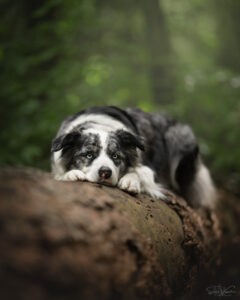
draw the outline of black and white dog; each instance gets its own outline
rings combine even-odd
[[[165,198],[162,186],[172,189],[187,199],[191,205],[214,207],[215,189],[210,176],[208,170],[201,161],[197,141],[189,126],[179,123],[172,119],[158,114],[146,113],[138,109],[128,109],[124,110],[111,106],[103,106],[86,109],[64,120],[52,144],[52,170],[56,179],[68,181],[84,180],[111,185],[134,194],[145,193],[155,198]]]

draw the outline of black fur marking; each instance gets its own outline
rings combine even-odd
[[[180,192],[185,193],[185,190],[189,188],[190,184],[192,183],[195,178],[196,173],[198,165],[197,164],[199,160],[199,150],[197,142],[194,134],[189,126],[179,123],[169,127],[165,134],[166,148],[168,155],[169,165],[171,169],[172,164],[177,161],[178,165],[176,166],[174,178],[180,188]]]
[[[69,163],[68,168],[71,169],[76,169],[74,168],[80,169],[84,167],[84,166],[88,166],[98,157],[102,147],[100,145],[100,139],[98,134],[88,133],[90,134],[84,135],[83,136],[83,142],[82,147],[78,149],[74,149],[72,154],[72,158]]]
[[[125,133],[123,133],[123,130],[117,130],[116,132],[112,132],[109,138],[109,140],[107,149],[107,153],[111,158],[115,164],[117,166],[121,166],[121,169],[126,171],[129,167],[135,167],[139,159],[135,143],[136,143],[135,138],[131,133],[126,132],[127,137],[129,137],[128,134],[130,134],[132,138],[133,136],[134,138],[134,143],[130,143],[128,139],[127,143],[125,143],[124,141],[123,134],[125,138]],[[117,158],[113,159],[115,154],[117,155]]]
[[[165,140],[165,133],[168,129],[168,128],[176,123],[176,121],[169,117],[158,114],[144,112],[139,109],[130,108],[126,110],[131,116],[136,124],[138,128],[139,134],[144,137],[145,150],[142,154],[142,164],[149,166],[155,173],[156,180],[166,185],[169,185],[170,178],[169,167],[168,152]]]
[[[121,162],[125,160],[125,156],[123,152],[121,151],[120,146],[117,140],[114,136],[110,136],[108,142],[107,151],[106,151],[108,155],[113,161],[116,166],[120,166]]]
[[[138,148],[143,151],[145,150],[143,142],[140,137],[137,137],[129,132],[124,130],[118,130],[117,129],[116,134],[119,140],[120,144],[122,148]]]
[[[81,141],[81,134],[78,132],[74,132],[74,131],[70,133],[65,135],[60,136],[54,139],[52,143],[51,152],[55,152],[61,150],[62,148],[66,149],[71,147],[75,145],[76,143],[80,143]]]
[[[177,167],[175,176],[176,180],[181,188],[181,191],[184,192],[187,190],[188,186],[195,178],[195,174],[196,174],[199,150],[199,148],[196,144],[196,146],[182,154],[182,157]]]
[[[65,166],[66,170],[77,169],[75,168],[80,169],[84,167],[85,166],[89,166],[92,162],[99,154],[101,149],[99,135],[90,133],[86,135],[85,134],[81,134],[81,138],[79,138],[76,134],[75,139],[71,138],[71,143],[66,145],[63,145],[62,156]],[[67,134],[67,136],[73,134]]]
[[[86,114],[100,114],[107,115],[113,118],[114,119],[119,121],[135,133],[138,134],[138,128],[135,123],[130,114],[129,114],[124,110],[114,106],[95,106],[97,107],[92,107],[81,111],[73,116],[68,118],[68,121],[72,121],[81,115]]]
[[[123,176],[126,172],[128,167],[126,154],[121,147],[118,139],[115,133],[113,133],[115,132],[111,133],[108,139],[108,143],[106,151],[107,155],[108,155],[115,165],[115,166],[119,168],[120,177],[121,176]]]

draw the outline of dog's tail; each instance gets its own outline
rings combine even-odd
[[[199,148],[194,134],[189,126],[178,123],[172,126],[170,126],[165,135],[165,140],[168,154],[170,174],[169,175],[172,187],[180,193],[192,206],[197,207],[203,206],[211,208],[214,208],[216,202],[217,196],[216,190],[208,170],[201,160],[199,152]]]

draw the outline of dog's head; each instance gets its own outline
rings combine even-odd
[[[94,129],[89,129],[84,131],[73,131],[65,135],[56,138],[52,144],[52,152],[61,151],[61,163],[65,171],[76,169],[80,170],[85,174],[88,181],[95,182],[99,182],[112,185],[116,185],[118,181],[127,171],[130,167],[134,167],[137,163],[139,159],[139,150],[144,150],[142,139],[138,136],[124,130],[119,130],[112,132]]]

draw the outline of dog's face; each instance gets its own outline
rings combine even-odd
[[[116,185],[118,181],[127,171],[129,167],[133,167],[137,164],[139,157],[137,148],[144,150],[144,147],[139,137],[138,137],[127,131],[122,130],[118,130],[114,132],[107,132],[102,130],[92,129],[80,131],[74,131],[59,137],[54,140],[52,146],[52,150],[53,152],[61,150],[61,162],[65,170],[66,171],[76,169],[80,170],[85,174],[88,181],[95,182],[99,182],[111,185]]]

